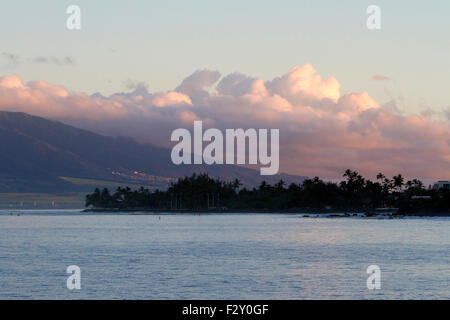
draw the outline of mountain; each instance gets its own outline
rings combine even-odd
[[[143,185],[152,188],[164,188],[176,178],[198,172],[205,172],[213,176],[228,180],[238,178],[247,186],[255,186],[264,180],[273,183],[282,179],[288,183],[303,181],[306,177],[283,174],[271,176],[260,176],[259,171],[234,165],[185,165],[177,166],[172,163],[170,157],[170,150],[149,145],[141,144],[130,138],[104,136],[54,121],[22,113],[0,111],[0,192],[53,192],[76,191],[91,191],[94,186],[130,185],[135,186]]]

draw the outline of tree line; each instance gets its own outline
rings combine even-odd
[[[356,210],[369,210],[381,207],[398,207],[402,213],[423,212],[450,212],[450,190],[426,189],[420,180],[414,179],[406,182],[402,174],[389,178],[379,172],[376,182],[363,178],[358,172],[347,169],[343,175],[344,180],[338,183],[323,181],[317,177],[304,180],[303,183],[286,185],[282,180],[272,186],[264,181],[256,188],[242,188],[242,183],[237,179],[229,182],[218,179],[214,179],[205,174],[194,174],[189,177],[180,178],[166,190],[159,190],[151,191],[142,187],[136,190],[119,187],[113,194],[106,188],[101,191],[97,187],[93,193],[86,196],[86,206],[97,208],[175,210],[289,210],[301,209]]]

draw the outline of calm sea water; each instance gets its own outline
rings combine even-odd
[[[302,218],[297,215],[272,214],[226,215],[88,215],[70,211],[48,211],[11,213],[3,210],[0,214],[0,299],[269,299],[450,299],[450,219],[405,219],[401,220]],[[366,286],[366,267],[374,264],[381,268],[381,290],[368,290]],[[81,268],[81,290],[68,290],[66,286],[66,267],[74,264]]]

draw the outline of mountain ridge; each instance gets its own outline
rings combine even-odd
[[[87,191],[92,189],[91,184],[89,188],[72,183],[63,177],[121,182],[125,185],[132,183],[160,187],[167,186],[171,179],[202,172],[207,173],[213,177],[228,180],[238,178],[247,186],[255,186],[264,180],[270,183],[283,179],[287,182],[302,182],[306,177],[283,174],[271,176],[259,176],[259,170],[233,165],[194,165],[176,166],[170,160],[170,150],[148,144],[141,144],[131,138],[105,136],[56,121],[19,112],[0,111],[0,192]]]

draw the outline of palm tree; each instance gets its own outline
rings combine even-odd
[[[399,175],[393,177],[392,182],[393,180],[393,187],[399,192],[401,192],[402,188],[402,187],[404,184],[404,179],[402,175],[401,174],[397,174]]]

